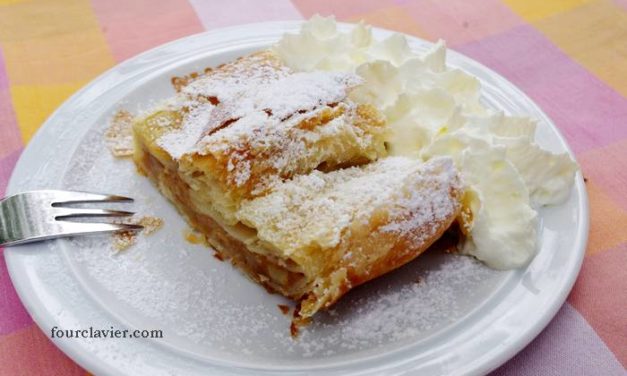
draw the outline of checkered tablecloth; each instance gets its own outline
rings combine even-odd
[[[371,24],[433,40],[444,38],[450,47],[479,61],[511,80],[541,106],[563,132],[576,153],[587,181],[591,212],[591,232],[583,268],[572,293],[553,321],[528,347],[494,373],[498,375],[625,375],[627,362],[627,0],[366,0],[266,0],[262,1],[216,0],[0,0],[0,197],[4,191],[12,170],[23,149],[46,117],[70,95],[109,67],[154,46],[191,34],[231,25],[262,21],[308,18],[315,13],[334,14],[341,21],[364,20]],[[4,260],[0,257],[0,375],[58,375],[87,373],[52,345],[48,337],[34,323],[20,302],[8,276]]]

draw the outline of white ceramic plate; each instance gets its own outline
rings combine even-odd
[[[540,252],[526,269],[504,272],[493,271],[466,257],[431,252],[395,272],[350,292],[330,313],[322,314],[296,341],[289,338],[289,320],[276,306],[286,301],[264,291],[226,263],[216,260],[206,248],[189,244],[183,238],[185,223],[146,179],[135,174],[131,161],[113,160],[102,143],[102,133],[110,116],[121,107],[134,111],[173,93],[170,77],[222,63],[271,44],[285,32],[299,29],[299,21],[246,25],[199,34],[161,46],[129,60],[107,72],[72,97],[47,120],[25,150],[11,178],[7,195],[30,189],[63,188],[116,193],[136,197],[135,210],[165,218],[165,227],[124,253],[113,255],[108,236],[97,236],[50,242],[5,249],[5,255],[13,283],[34,320],[48,335],[53,325],[63,329],[86,329],[131,328],[163,330],[164,339],[55,339],[55,344],[86,369],[97,374],[182,374],[186,375],[221,374],[252,375],[299,372],[314,374],[394,374],[409,372],[425,375],[483,374],[497,367],[523,348],[547,325],[564,301],[580,269],[588,232],[587,196],[580,175],[566,204],[541,211]],[[483,83],[483,101],[510,113],[531,115],[540,120],[537,138],[542,147],[555,151],[570,151],[562,136],[542,111],[511,83],[474,61],[451,51],[448,62],[477,76]],[[417,51],[425,50],[430,43],[409,36],[411,47]],[[391,32],[374,29],[376,38],[386,37]]]

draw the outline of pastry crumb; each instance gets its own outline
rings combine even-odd
[[[117,158],[126,158],[133,155],[134,147],[132,133],[132,121],[133,117],[131,113],[125,110],[118,110],[110,121],[109,126],[104,135],[106,144],[113,156]]]
[[[163,219],[158,217],[152,216],[142,216],[136,224],[138,224],[144,227],[142,231],[145,235],[149,235],[155,232],[161,228],[163,224]]]
[[[289,314],[290,308],[288,305],[280,304],[277,305],[280,311],[285,315]]]
[[[126,250],[135,244],[137,240],[137,236],[141,231],[145,235],[149,235],[155,232],[163,226],[163,219],[155,216],[144,216],[140,217],[132,217],[118,223],[131,224],[135,224],[143,226],[143,228],[140,232],[135,231],[122,231],[113,234],[113,248],[118,252]]]
[[[192,229],[189,229],[185,230],[184,235],[186,241],[192,244],[203,244],[205,243],[203,238],[201,234]]]
[[[125,250],[129,248],[136,243],[136,232],[130,231],[123,231],[114,233],[113,238],[113,247],[117,253]]]
[[[300,333],[300,329],[305,327],[311,323],[312,319],[311,317],[303,317],[299,315],[300,308],[300,304],[294,311],[292,320],[290,326],[290,333],[293,340],[297,339]]]
[[[175,76],[171,78],[171,83],[176,92],[179,92],[190,83],[201,77],[206,75],[213,70],[209,67],[208,67],[203,70],[203,73],[196,72],[192,72],[186,75],[179,77],[180,76]]]

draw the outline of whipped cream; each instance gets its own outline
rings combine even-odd
[[[404,36],[396,33],[383,40],[374,40],[369,26],[359,22],[350,32],[339,32],[334,18],[316,15],[304,24],[298,34],[285,34],[273,49],[287,65],[298,72],[320,70],[357,73],[365,82],[350,94],[354,100],[373,104],[385,114],[391,131],[387,141],[390,154],[418,158],[426,161],[435,156],[451,156],[464,177],[466,191],[459,223],[466,237],[459,247],[462,252],[473,256],[494,268],[509,269],[526,265],[537,252],[538,207],[559,204],[567,199],[578,167],[567,153],[557,154],[542,149],[534,141],[536,122],[532,118],[510,116],[481,104],[481,84],[478,79],[462,70],[446,66],[446,44],[439,40],[423,56],[412,52]]]

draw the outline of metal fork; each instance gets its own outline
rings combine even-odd
[[[117,210],[96,209],[63,207],[69,204],[88,203],[123,202],[133,202],[132,198],[120,196],[73,191],[51,190],[41,190],[21,193],[0,200],[0,246],[14,245],[74,235],[121,231],[134,231],[142,229],[140,225],[125,224],[76,222],[70,221],[74,218],[85,217],[123,217],[132,215],[132,212]]]

